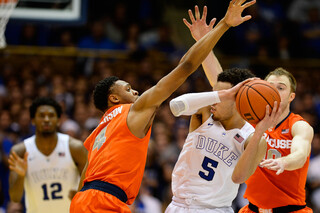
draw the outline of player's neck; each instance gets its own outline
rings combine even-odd
[[[37,147],[43,154],[48,155],[55,149],[58,139],[57,133],[51,134],[46,134],[36,133],[35,142]]]
[[[290,108],[288,107],[286,108],[285,108],[281,115],[279,117],[277,121],[277,125],[278,124],[284,120],[288,115],[290,111]]]
[[[235,128],[241,129],[245,124],[246,123],[240,115],[235,115],[230,118],[226,120],[220,121],[223,126],[225,129],[226,130],[237,129]]]

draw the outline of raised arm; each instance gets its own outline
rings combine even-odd
[[[189,75],[193,73],[203,61],[216,44],[222,35],[232,26],[237,26],[251,18],[251,16],[247,16],[243,17],[241,15],[244,9],[254,4],[255,0],[249,2],[244,4],[245,0],[232,0],[229,5],[228,9],[224,18],[218,23],[216,27],[209,32],[192,46],[186,54],[182,57],[181,62],[176,68],[167,75],[160,80],[155,86],[143,93],[139,99],[135,102],[133,106],[134,110],[139,110],[148,108],[153,107],[157,107],[173,93],[178,87],[182,85]]]
[[[276,101],[271,114],[269,113],[270,111],[269,105],[266,106],[266,114],[262,121],[258,123],[253,134],[248,138],[246,142],[244,151],[240,157],[238,162],[233,172],[232,177],[232,181],[239,184],[245,182],[255,171],[257,167],[265,155],[267,147],[267,144],[264,138],[262,137],[265,131],[276,123],[277,118],[281,115],[282,111],[278,109]]]
[[[191,21],[191,25],[184,17],[183,21],[185,24],[189,29],[193,38],[197,41],[199,40],[209,32],[213,27],[216,21],[214,17],[210,22],[208,26],[206,23],[207,11],[207,7],[205,6],[204,5],[202,17],[200,19],[200,14],[198,6],[195,6],[195,19],[191,10],[188,10],[189,17]],[[209,54],[202,63],[203,68],[206,75],[212,87],[214,86],[217,80],[217,77],[220,72],[222,72],[222,68],[218,60],[214,54],[211,50]]]
[[[27,160],[28,154],[25,150],[25,147],[23,142],[12,147],[8,161],[9,163],[10,174],[9,177],[9,191],[10,199],[14,202],[20,202],[22,198],[24,190],[24,180],[27,170]]]
[[[311,144],[314,134],[313,129],[307,122],[303,121],[297,121],[292,127],[292,135],[293,137],[291,145],[291,152],[289,155],[275,159],[268,159],[263,161],[260,165],[261,166],[271,170],[277,171],[277,175],[281,174],[285,170],[292,171],[301,168],[305,163],[310,153],[311,148]]]

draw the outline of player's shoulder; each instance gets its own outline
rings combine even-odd
[[[83,142],[77,139],[70,136],[69,137],[69,145],[70,149],[77,149],[82,147],[83,146]]]
[[[14,152],[18,154],[18,156],[23,157],[26,151],[26,147],[24,143],[22,142],[20,142],[16,144],[12,147],[10,152],[14,151]]]

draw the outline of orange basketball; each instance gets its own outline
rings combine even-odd
[[[269,105],[270,107],[270,114],[272,110],[276,100],[279,105],[281,99],[279,93],[275,87],[268,82],[264,80],[254,80],[244,85],[240,88],[236,97],[236,106],[238,111],[243,118],[247,121],[252,124],[256,124],[264,118],[266,110],[266,106]]]

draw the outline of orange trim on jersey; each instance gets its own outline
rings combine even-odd
[[[84,142],[85,147],[88,149],[88,162],[89,162],[84,182],[89,182],[95,180],[101,180],[115,185],[121,188],[126,194],[128,198],[127,204],[132,204],[138,194],[144,171],[147,154],[148,144],[151,134],[151,127],[150,127],[146,136],[142,139],[135,136],[131,133],[127,125],[127,116],[132,104],[126,104],[122,105],[117,105],[109,109],[102,118],[99,125]]]
[[[253,204],[261,208],[269,209],[289,205],[305,205],[305,187],[307,174],[309,163],[309,155],[303,167],[299,169],[291,171],[285,171],[279,175],[276,175],[276,172],[265,168],[258,167],[253,175],[246,181],[247,187],[244,197],[248,199]],[[301,120],[306,121],[300,116],[292,113],[278,126],[269,132],[269,129],[263,134],[267,142],[267,152],[265,158],[275,158],[287,156],[291,153],[291,147],[292,137],[291,130],[294,123]]]

